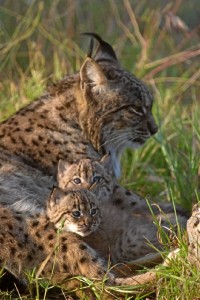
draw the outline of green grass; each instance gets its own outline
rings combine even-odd
[[[121,183],[144,197],[158,201],[171,201],[191,211],[192,204],[199,200],[200,126],[200,114],[199,93],[200,89],[199,54],[199,38],[197,29],[198,23],[199,4],[198,0],[192,0],[189,5],[187,0],[172,2],[167,4],[163,1],[137,1],[132,0],[116,1],[112,0],[92,1],[66,1],[62,0],[48,1],[25,1],[20,5],[16,0],[1,1],[0,13],[0,120],[3,120],[23,106],[42,94],[47,84],[79,69],[88,47],[88,39],[79,35],[82,31],[96,31],[113,45],[123,66],[144,80],[153,92],[155,97],[153,112],[159,126],[159,131],[156,136],[146,143],[144,147],[135,151],[127,150],[122,157],[122,172]],[[155,299],[155,291],[158,299],[199,299],[200,271],[191,266],[187,260],[187,241],[179,235],[180,256],[168,267],[158,267],[158,279],[157,290],[138,289],[134,299]],[[49,295],[58,299],[65,299],[67,292],[53,288],[41,280],[37,281],[30,276],[30,291],[1,292],[0,299],[13,299],[13,292],[16,299],[48,299]],[[168,26],[170,9],[186,23],[189,27],[189,32],[181,28],[181,19],[172,19],[179,28]],[[123,292],[121,287],[122,299],[130,299],[129,291],[134,289],[126,288]],[[79,280],[85,280],[85,284],[95,289],[95,285],[85,278]],[[96,298],[100,297],[96,290]],[[36,289],[36,293],[31,292]]]

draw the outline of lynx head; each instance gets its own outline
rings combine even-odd
[[[108,201],[113,191],[114,185],[113,175],[111,167],[111,159],[109,154],[107,154],[102,157],[100,161],[88,159],[83,159],[75,163],[71,164],[66,161],[60,160],[58,165],[57,178],[57,182],[59,187],[63,189],[70,188],[84,188],[92,191],[100,201]]]
[[[100,211],[96,204],[96,199],[95,195],[91,192],[85,189],[68,189],[64,191],[59,188],[55,188],[52,193],[48,201],[47,206],[47,214],[51,222],[53,222],[56,228],[66,231],[75,233],[81,236],[87,236],[98,228],[101,218]]]
[[[97,35],[92,33],[87,33],[98,40],[99,46],[94,57],[87,57],[80,71],[80,83],[81,97],[79,97],[79,102],[80,112],[79,117],[81,126],[96,149],[105,153],[111,152],[116,176],[118,173],[117,166],[120,155],[125,147],[130,147],[137,148],[145,143],[145,141],[157,132],[157,126],[151,112],[153,101],[152,96],[143,82],[127,71],[123,70],[120,66],[115,53],[112,47]]]

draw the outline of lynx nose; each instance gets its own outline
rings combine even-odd
[[[148,124],[151,126],[149,126],[149,130],[152,135],[156,134],[158,130],[158,127],[156,123],[152,124],[154,125],[150,124],[152,125]]]
[[[147,121],[149,131],[151,134],[152,135],[156,134],[158,130],[158,127],[153,116],[151,115],[150,115]]]

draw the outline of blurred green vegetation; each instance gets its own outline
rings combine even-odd
[[[143,196],[156,201],[164,200],[178,203],[190,211],[193,203],[199,201],[200,155],[200,74],[199,66],[200,48],[200,9],[199,0],[178,0],[174,1],[160,0],[100,0],[60,0],[30,1],[0,0],[0,120],[4,119],[43,93],[47,84],[60,78],[65,75],[79,70],[88,49],[89,41],[87,37],[79,36],[83,32],[96,32],[113,45],[122,66],[144,80],[153,93],[155,98],[153,112],[159,126],[159,131],[155,137],[146,143],[144,147],[138,150],[127,150],[122,157],[122,184]],[[165,285],[161,285],[159,299],[176,299],[175,295],[181,285],[173,278],[173,284],[166,275]],[[194,290],[190,297],[193,281],[188,279],[185,299],[193,299],[198,296]],[[170,284],[174,289],[171,298],[167,296],[167,290]],[[181,266],[175,264],[179,273],[183,272]]]

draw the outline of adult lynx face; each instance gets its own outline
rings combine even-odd
[[[120,66],[114,51],[110,45],[102,40],[97,34],[89,34],[93,37],[97,39],[99,43],[99,47],[96,54],[92,57],[88,56],[83,64],[79,73],[67,77],[55,84],[51,86],[46,94],[17,113],[4,122],[0,124],[0,146],[2,150],[17,155],[17,161],[19,157],[25,162],[42,170],[50,174],[55,173],[57,164],[59,159],[64,159],[71,162],[83,158],[89,158],[100,157],[105,153],[111,153],[115,173],[118,175],[119,171],[119,156],[125,147],[137,147],[143,145],[145,141],[157,132],[157,126],[151,112],[153,100],[151,95],[143,82],[127,71],[123,70]]]
[[[117,176],[119,172],[119,167],[117,159],[120,155],[124,148],[129,147],[137,148],[145,143],[145,141],[157,132],[157,126],[151,112],[153,101],[152,97],[145,84],[130,73],[124,70],[120,67],[114,51],[111,46],[95,34],[89,34],[96,38],[100,44],[94,59],[88,57],[80,70],[81,88],[83,97],[85,102],[85,106],[81,114],[80,122],[87,132],[88,137],[97,150],[103,149],[106,153],[111,153],[115,172]]]

